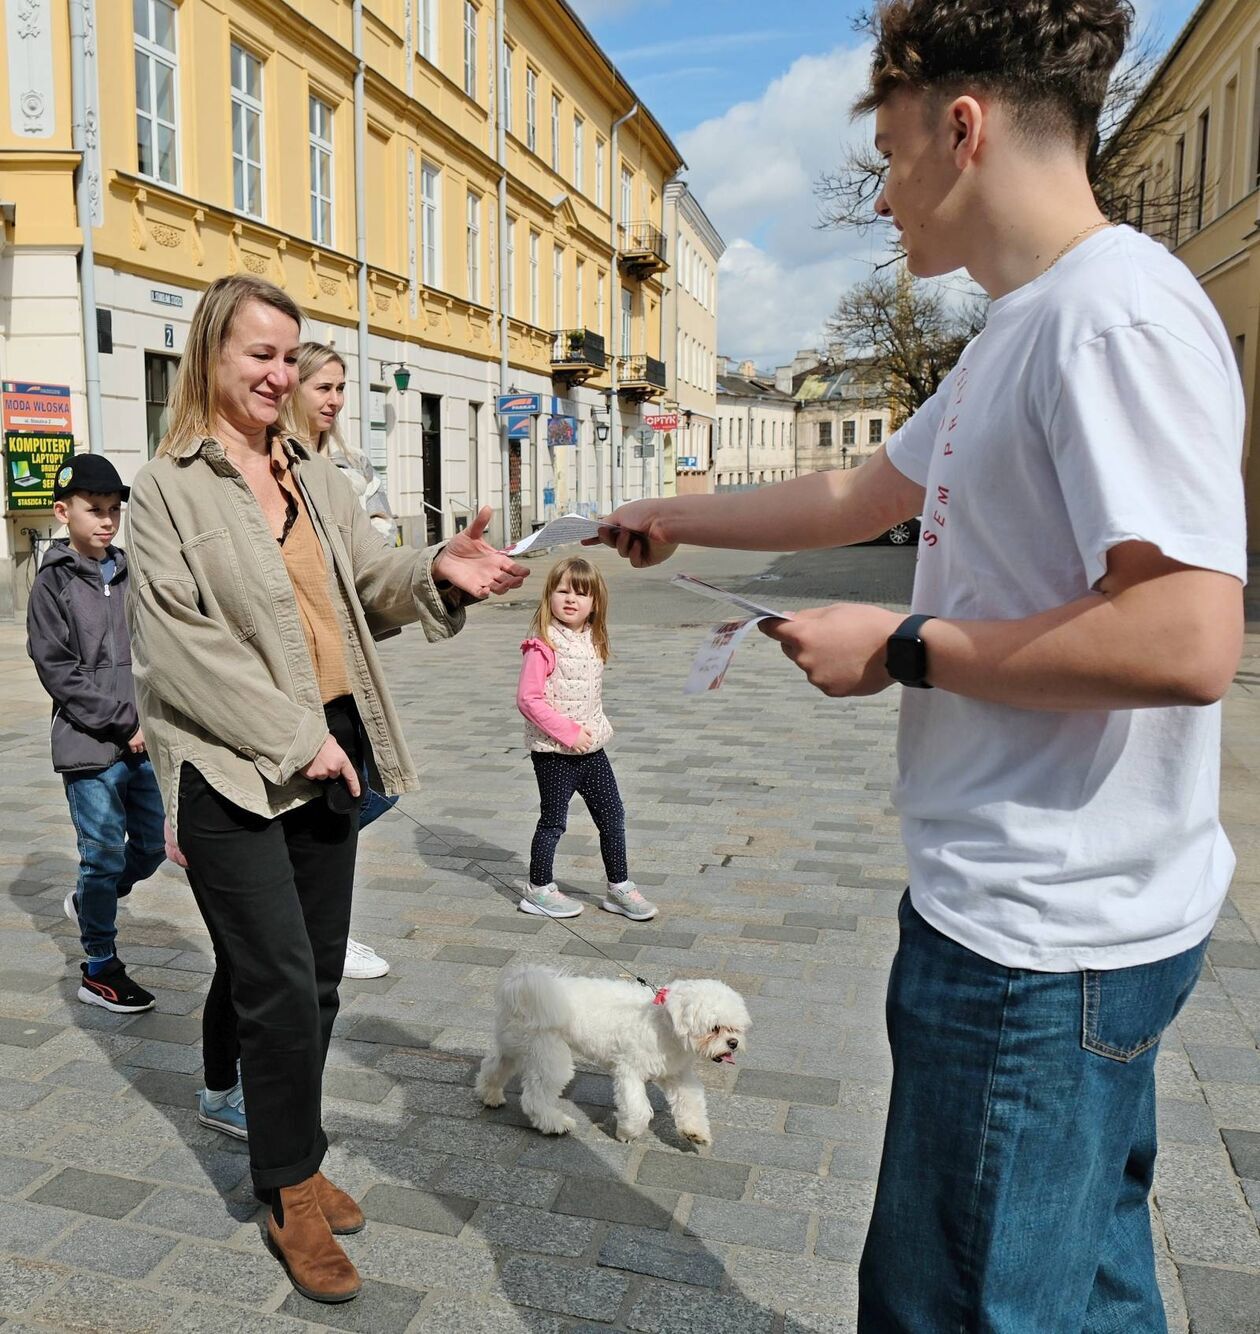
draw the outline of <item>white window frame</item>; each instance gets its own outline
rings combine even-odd
[[[597,272],[596,301],[596,311],[597,331],[601,338],[606,336],[605,319],[605,291],[606,275],[602,270]]]
[[[584,189],[584,139],[585,119],[575,111],[573,123],[573,166],[572,179],[575,190],[581,193]]]
[[[476,100],[477,94],[477,42],[478,12],[473,0],[465,0],[464,7],[463,36],[463,86],[465,94],[471,99]]]
[[[417,19],[418,25],[417,48],[422,58],[432,65],[437,65],[437,40],[438,0],[418,0]]]
[[[475,304],[481,304],[481,268],[480,261],[481,229],[480,224],[481,196],[469,189],[466,196],[466,279],[468,300]]]
[[[525,90],[526,120],[525,124],[527,149],[532,153],[537,152],[537,93],[538,73],[531,66],[527,66]]]
[[[574,260],[575,304],[575,327],[585,328],[585,261],[579,256]]]
[[[622,226],[627,226],[632,221],[633,195],[633,173],[623,165],[621,170],[620,193],[621,214],[619,221]]]
[[[149,32],[156,34],[155,11],[159,8],[169,11],[173,45],[170,49],[163,46],[154,37],[144,36],[134,30],[134,7],[133,12],[133,36],[135,54],[148,62],[149,105],[143,109],[139,103],[139,88],[136,89],[136,116],[137,172],[149,179],[179,188],[182,157],[179,148],[179,104],[177,8],[167,0],[143,0]],[[169,70],[171,79],[173,121],[167,121],[159,117],[156,98],[158,64]],[[142,118],[149,123],[153,173],[146,173],[139,167],[139,122]],[[173,173],[168,178],[160,172],[159,129],[169,130],[172,142]]]
[[[502,104],[505,131],[509,133],[513,132],[513,46],[505,39],[503,43],[501,73],[501,85],[500,95]]]
[[[421,161],[421,219],[422,283],[428,288],[441,289],[442,281],[441,209],[442,177],[441,168],[427,161]]]
[[[632,343],[633,329],[633,294],[631,290],[623,286],[621,290],[621,307],[620,311],[621,325],[621,344],[620,355],[627,357],[634,355]]]
[[[551,95],[551,168],[556,174],[560,174],[560,120],[561,100],[560,95],[553,91]]]
[[[506,277],[505,294],[505,308],[509,317],[515,318],[517,314],[516,307],[516,240],[517,219],[509,215],[506,221],[505,244]]]
[[[335,225],[333,107],[315,94],[308,94],[308,111],[311,223],[312,240],[318,244],[332,248],[335,244]],[[326,185],[326,192],[320,189],[321,184]]]
[[[529,234],[529,278],[530,324],[538,328],[540,321],[540,234],[532,230]]]
[[[602,209],[605,203],[605,140],[597,134],[595,142],[595,200],[596,206]]]
[[[263,61],[247,48],[233,41],[230,47],[232,120],[233,201],[234,211],[262,220],[266,216],[265,143],[265,122],[262,96],[264,71]],[[238,62],[248,84],[248,72],[252,64],[258,71],[258,95],[254,95],[237,83]],[[249,117],[255,117],[257,121],[259,155],[256,161],[247,155]],[[257,171],[258,197],[255,201],[248,188],[250,167]],[[241,127],[241,152],[236,149],[236,122],[239,111]],[[237,203],[238,168],[240,172],[240,204]]]
[[[553,330],[559,331],[566,328],[564,317],[564,249],[558,245],[553,245]]]

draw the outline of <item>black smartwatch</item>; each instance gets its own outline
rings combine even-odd
[[[907,687],[925,689],[933,688],[927,680],[927,659],[926,646],[919,633],[921,626],[935,617],[927,614],[914,614],[905,619],[887,640],[885,667],[894,680]]]

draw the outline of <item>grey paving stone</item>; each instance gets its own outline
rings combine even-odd
[[[727,1161],[791,1168],[815,1173],[820,1168],[825,1147],[821,1139],[771,1132],[738,1129],[725,1126],[714,1126],[713,1158]]]
[[[839,1081],[781,1071],[744,1068],[740,1071],[736,1080],[735,1091],[742,1096],[770,1098],[774,1100],[823,1106],[833,1106],[838,1100],[841,1086]]]
[[[545,1208],[550,1205],[561,1185],[561,1177],[556,1173],[504,1166],[484,1161],[457,1160],[438,1173],[433,1185],[440,1191],[474,1199],[485,1199]]]
[[[87,1269],[121,1278],[143,1278],[178,1245],[178,1238],[164,1236],[97,1218],[88,1218],[59,1241],[47,1253],[46,1258],[79,1269]]]
[[[1253,1047],[1243,1048],[1195,1043],[1186,1043],[1186,1049],[1199,1080],[1238,1084],[1260,1084],[1260,1052]]]
[[[561,1317],[549,1315],[531,1308],[514,1306],[502,1300],[443,1297],[434,1301],[424,1311],[421,1328],[423,1334],[573,1334],[582,1328]]]
[[[246,1146],[242,1143],[239,1149],[227,1147],[239,1143],[222,1135],[216,1135],[217,1142],[225,1147],[180,1146],[171,1148],[158,1155],[144,1170],[144,1175],[168,1183],[203,1189],[211,1188],[226,1193],[239,1185],[249,1176],[249,1160]]]
[[[1174,1260],[1260,1269],[1260,1239],[1253,1218],[1243,1202],[1232,1199],[1221,1200],[1214,1196],[1203,1198],[1157,1195],[1159,1212]]]
[[[563,1216],[546,1211],[505,1204],[491,1205],[478,1215],[474,1225],[479,1235],[492,1244],[522,1251],[574,1258],[583,1255],[591,1243],[596,1227],[594,1221],[583,1218]]]
[[[417,1314],[424,1299],[424,1293],[394,1284],[369,1279],[364,1281],[360,1294],[352,1301],[335,1305],[313,1302],[294,1291],[287,1296],[279,1309],[284,1313],[320,1326],[371,1334],[403,1334]]]
[[[778,942],[788,942],[806,944],[815,944],[818,938],[818,931],[815,927],[761,924],[746,924],[740,934],[744,939]]]
[[[51,1170],[50,1163],[24,1158],[0,1155],[0,1195],[9,1196],[18,1194],[34,1181]]]
[[[279,1263],[269,1255],[260,1255],[227,1248],[184,1243],[161,1273],[162,1288],[173,1287],[213,1295],[222,1299],[248,1305],[264,1305],[279,1288],[290,1286]]]
[[[62,1030],[51,1025],[20,1019],[0,1018],[0,1044],[25,1048],[36,1048],[59,1034]]]
[[[605,957],[618,960],[627,961],[635,959],[640,952],[642,946],[623,941],[617,942],[598,942],[598,948],[589,942],[570,939],[565,943],[560,952],[564,957]]]
[[[1218,1131],[1212,1114],[1201,1098],[1194,1101],[1162,1097],[1157,1100],[1157,1114],[1158,1136],[1160,1144],[1175,1142],[1208,1144],[1216,1142]]]
[[[734,1200],[741,1199],[751,1170],[746,1165],[724,1162],[691,1154],[681,1155],[647,1151],[640,1164],[636,1179],[642,1185],[668,1188],[679,1191]]]
[[[265,1314],[208,1300],[192,1299],[179,1314],[178,1334],[310,1334],[311,1326],[305,1322],[278,1314]]]
[[[33,1255],[41,1250],[51,1241],[72,1227],[76,1220],[73,1214],[57,1209],[21,1202],[6,1202],[0,1210],[0,1251],[18,1255]]]
[[[736,1334],[768,1334],[773,1325],[773,1313],[737,1295],[701,1294],[651,1283],[636,1300],[626,1323],[629,1329],[650,1334]]]
[[[866,1225],[840,1216],[828,1216],[820,1219],[815,1244],[815,1254],[825,1258],[855,1264],[860,1260],[867,1230]]]
[[[23,1259],[0,1254],[0,1309],[8,1311],[24,1311],[41,1293],[47,1293],[63,1280],[66,1271],[43,1262]]]
[[[155,1334],[170,1327],[180,1309],[181,1301],[177,1297],[97,1274],[72,1274],[62,1287],[37,1305],[33,1313],[35,1319],[58,1330],[73,1331],[111,1330],[132,1334]]]
[[[522,914],[513,917],[499,916],[484,916],[473,923],[473,929],[488,930],[525,935],[534,935],[541,931],[548,924],[544,920]]]
[[[37,1084],[27,1080],[4,1077],[0,1077],[0,1110],[9,1111],[23,1111],[49,1096],[51,1089],[43,1084]]]
[[[1260,1132],[1244,1130],[1222,1129],[1219,1134],[1228,1151],[1236,1175],[1241,1178],[1260,1180]]]
[[[631,925],[625,929],[622,937],[623,941],[642,946],[689,950],[694,945],[697,933],[667,929],[658,929],[638,927]]]
[[[340,1098],[376,1104],[381,1102],[395,1086],[396,1081],[375,1070],[351,1069],[326,1065],[323,1082],[324,1096],[328,1098]]]
[[[137,1016],[123,1030],[128,1036],[152,1039],[162,1042],[192,1044],[200,1042],[202,1034],[201,1020],[190,1016],[161,1013],[155,1010]]]
[[[409,1046],[428,1049],[440,1034],[441,1028],[414,1021],[386,1019],[371,1015],[351,1019],[343,1036],[356,1041],[377,1043],[392,1046]]]
[[[789,912],[784,914],[784,925],[789,926],[814,928],[821,930],[848,932],[856,932],[858,920],[855,914],[829,914],[810,912]]]
[[[701,1198],[695,1201],[687,1225],[688,1232],[706,1239],[729,1242],[788,1253],[799,1253],[804,1250],[808,1219],[806,1214],[743,1202],[730,1202]]]
[[[618,1225],[610,1228],[599,1252],[598,1263],[603,1266],[702,1287],[715,1288],[720,1286],[725,1272],[723,1260],[695,1238],[654,1229]]]
[[[152,1195],[131,1218],[132,1222],[157,1229],[217,1240],[226,1240],[236,1233],[241,1223],[254,1215],[258,1207],[256,1201],[226,1201],[214,1195],[173,1188],[164,1188]]]
[[[1191,1334],[1255,1334],[1257,1313],[1260,1309],[1260,1275],[1191,1264],[1178,1264],[1178,1273],[1190,1319]]]
[[[358,1201],[367,1219],[398,1225],[416,1230],[451,1236],[457,1236],[477,1207],[475,1201],[452,1195],[443,1195],[392,1184],[380,1184],[373,1187]]]
[[[111,1219],[121,1219],[151,1194],[154,1188],[150,1185],[120,1177],[67,1168],[42,1186],[29,1197],[31,1202]]]
[[[133,1093],[156,1105],[183,1108],[195,1108],[197,1101],[197,1092],[202,1082],[193,1076],[176,1072],[159,1070],[143,1070],[137,1072],[131,1082]]]
[[[518,1165],[556,1171],[568,1176],[582,1176],[604,1178],[623,1176],[637,1152],[634,1146],[600,1136],[588,1139],[579,1138],[575,1135],[543,1136],[534,1133],[529,1136],[525,1149],[517,1159]]]
[[[446,945],[435,956],[438,960],[494,967],[501,967],[514,957],[513,951],[484,946]]]
[[[1213,939],[1209,946],[1208,956],[1214,967],[1226,967],[1260,969],[1260,945],[1253,941]]]
[[[678,1199],[677,1192],[643,1187],[633,1187],[618,1181],[576,1178],[566,1180],[552,1208],[557,1213],[662,1229],[669,1227]]]
[[[629,1289],[629,1282],[618,1275],[581,1268],[575,1268],[541,1260],[519,1257],[506,1261],[501,1272],[501,1283],[504,1294],[512,1302],[586,1319],[609,1321],[614,1319]]]

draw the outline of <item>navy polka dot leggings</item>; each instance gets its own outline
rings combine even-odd
[[[623,806],[611,764],[603,748],[583,754],[532,752],[531,756],[539,788],[541,809],[531,848],[530,883],[541,888],[552,882],[555,849],[566,829],[568,808],[574,793],[581,795],[597,827],[607,880],[615,884],[628,880]]]

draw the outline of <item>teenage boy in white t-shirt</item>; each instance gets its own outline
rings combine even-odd
[[[777,551],[864,541],[912,515],[924,516],[911,617],[854,603],[807,611],[768,630],[816,687],[833,696],[865,695],[903,684],[897,794],[911,874],[887,1004],[895,1074],[877,1197],[860,1271],[860,1331],[1163,1334],[1147,1203],[1156,1154],[1154,1064],[1158,1040],[1192,989],[1235,862],[1218,817],[1220,701],[1239,662],[1246,558],[1240,459],[1244,407],[1231,347],[1217,315],[1189,272],[1154,241],[1103,219],[1087,182],[1086,161],[1110,72],[1124,47],[1133,13],[1123,0],[887,0],[881,6],[870,90],[860,108],[873,111],[888,174],[876,209],[899,228],[910,272],[927,277],[965,267],[993,300],[987,324],[932,399],[861,469],[806,476],[752,493],[639,501],[618,509],[602,538],[639,567],[665,560],[678,542]]]

